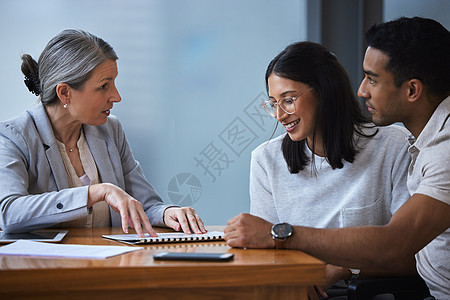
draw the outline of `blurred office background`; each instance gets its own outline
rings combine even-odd
[[[116,82],[123,101],[113,107],[112,113],[120,117],[135,156],[140,162],[148,179],[166,202],[195,208],[207,224],[225,224],[228,219],[241,212],[249,212],[248,181],[251,149],[271,138],[276,122],[264,114],[258,105],[266,97],[264,78],[266,66],[275,55],[291,42],[309,40],[323,43],[338,56],[349,74],[356,91],[362,76],[361,65],[365,49],[363,34],[372,23],[391,20],[400,16],[421,16],[434,18],[450,29],[450,0],[247,0],[76,0],[0,0],[0,120],[8,119],[35,105],[37,98],[26,90],[20,70],[20,56],[28,52],[37,60],[46,43],[59,31],[68,28],[84,29],[103,38],[114,47],[119,57],[119,75]],[[278,128],[276,135],[284,131]]]

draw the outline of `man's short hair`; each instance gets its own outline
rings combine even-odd
[[[411,79],[419,79],[428,89],[429,93],[442,99],[449,95],[450,87],[450,32],[438,22],[434,20],[425,18],[417,17],[409,18],[404,17],[385,23],[373,25],[366,33],[366,39],[368,46],[378,49],[390,58],[385,69],[394,75],[395,86],[399,87],[404,82]]]

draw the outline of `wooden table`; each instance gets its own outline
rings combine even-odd
[[[302,252],[293,250],[245,249],[230,248],[224,241],[212,241],[208,242],[148,245],[144,249],[106,259],[78,259],[23,257],[19,256],[0,256],[0,299],[176,299],[307,299],[306,286],[316,283],[324,282],[325,274],[324,263]],[[153,255],[163,251],[176,252],[233,252],[235,256],[233,261],[223,262],[153,261]],[[121,234],[121,228],[96,228],[94,229],[71,229],[62,242],[69,244],[102,245],[125,245],[121,243],[101,238],[102,234]],[[217,230],[222,231],[224,227],[208,226],[208,230]],[[156,232],[167,232],[167,229],[155,228]]]

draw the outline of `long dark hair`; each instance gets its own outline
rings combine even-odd
[[[378,132],[376,131],[371,135],[367,135],[362,132],[362,127],[374,127],[367,124],[371,121],[362,115],[361,109],[354,95],[348,75],[332,53],[322,45],[310,42],[298,42],[288,46],[270,62],[266,72],[266,88],[268,93],[268,78],[272,74],[292,80],[304,83],[314,88],[318,100],[313,133],[312,158],[308,157],[305,151],[306,139],[299,141],[293,141],[287,133],[282,142],[282,152],[291,173],[299,173],[312,159],[314,162],[314,148],[317,130],[321,132],[326,159],[333,169],[343,168],[343,159],[352,163],[358,150],[353,137],[355,132],[361,136],[372,137]]]

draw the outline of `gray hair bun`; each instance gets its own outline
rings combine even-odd
[[[22,63],[21,68],[23,75],[24,73],[25,78],[24,82],[30,92],[38,96],[41,94],[41,90],[39,77],[38,66],[37,62],[28,54],[26,54],[22,56]]]

